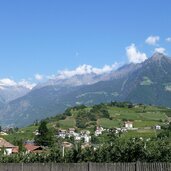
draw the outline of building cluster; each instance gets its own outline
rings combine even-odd
[[[66,141],[67,138],[71,138],[71,136],[74,140],[75,141],[81,141],[83,142],[82,147],[83,148],[87,147],[91,145],[91,135],[98,136],[102,135],[105,132],[112,132],[116,134],[126,132],[129,130],[134,130],[139,128],[134,128],[133,123],[132,121],[128,121],[124,122],[124,127],[118,128],[109,129],[105,129],[101,126],[97,126],[96,129],[92,135],[89,130],[82,130],[78,132],[75,128],[70,128],[66,130],[62,129],[58,130],[56,134],[57,137],[60,138],[65,139],[62,144],[62,147],[65,148],[72,148],[73,146],[73,144],[69,142]],[[0,139],[0,151],[4,150],[4,154],[8,155],[16,153],[20,152],[19,151],[19,147],[12,144],[6,141],[5,139],[1,138]],[[26,154],[29,153],[38,153],[43,152],[44,148],[41,146],[37,146],[34,144],[34,140],[28,140],[24,143],[25,151],[26,149]],[[9,130],[5,131],[4,130],[0,132],[1,135],[9,135],[6,133],[10,131]],[[161,125],[157,125],[152,128],[154,129],[159,130],[161,129]],[[35,135],[39,135],[39,134],[38,130],[37,130],[33,132]]]
[[[67,130],[62,130],[62,129],[58,131],[57,136],[62,138],[64,139],[68,137],[69,138],[73,137],[75,141],[79,141],[83,140],[85,144],[86,143],[90,143],[91,140],[90,131],[86,130],[83,130],[78,133],[79,132],[76,132],[75,128],[70,128]]]
[[[57,136],[62,138],[64,139],[68,137],[71,138],[69,137],[74,137],[75,142],[76,141],[79,141],[84,140],[85,143],[89,143],[91,140],[90,131],[86,130],[83,130],[79,132],[81,133],[76,132],[75,128],[70,128],[67,130],[60,129],[58,132]],[[110,129],[105,129],[101,126],[97,126],[95,131],[94,134],[95,136],[99,136],[103,134],[103,132],[109,132],[111,131],[117,134],[121,133],[126,132],[129,130],[138,130],[138,128],[136,128],[133,126],[133,122],[131,121],[125,121],[124,124],[124,126],[122,127]],[[157,125],[153,127],[155,128],[153,129],[160,130],[161,128],[161,126]]]

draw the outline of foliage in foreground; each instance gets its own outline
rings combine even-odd
[[[118,138],[117,138],[109,143],[108,143],[95,148],[93,147],[81,149],[81,147],[79,144],[75,144],[75,147],[71,149],[67,150],[65,150],[65,155],[63,158],[62,152],[62,148],[56,147],[58,146],[52,147],[50,151],[44,153],[38,154],[26,154],[22,153],[10,155],[11,156],[6,156],[2,154],[0,156],[0,163],[17,163],[21,162],[26,163],[45,162],[43,163],[50,162],[58,162],[56,163],[62,162],[66,163],[89,162],[133,162],[137,161],[154,162],[171,162],[171,145],[169,142],[162,140],[149,140],[133,139],[125,140]]]

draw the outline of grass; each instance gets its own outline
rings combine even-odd
[[[142,120],[146,121],[151,120],[156,121],[160,121],[160,120],[164,121],[169,118],[167,116],[165,113],[165,112],[159,110],[158,108],[149,106],[150,107],[144,107],[146,108],[141,107],[128,109],[128,108],[109,107],[108,108],[109,113],[111,117],[116,119],[123,120]]]
[[[161,123],[162,122],[152,121],[148,120],[148,121],[137,120],[135,121],[134,122],[134,127],[137,128],[151,127],[152,127],[156,125],[160,125]]]
[[[39,128],[36,126],[29,126],[24,128],[23,128],[18,131],[18,132],[11,134],[3,136],[3,138],[12,143],[13,143],[17,140],[32,140],[34,137],[35,136],[33,132],[37,130]]]
[[[121,121],[117,120],[111,120],[104,118],[98,120],[98,125],[100,125],[105,128],[119,127],[121,126]]]
[[[159,112],[145,112],[147,113],[142,113],[141,115],[144,121],[145,120],[156,120],[157,121],[162,120],[166,120],[167,118],[166,114]]]
[[[152,137],[156,137],[156,131],[154,130],[139,130],[135,131],[129,131],[123,134],[122,135],[123,138],[135,138],[138,137],[136,138],[140,137],[147,138]]]
[[[68,117],[64,120],[61,120],[59,121],[60,127],[67,129],[67,128],[71,128],[75,127],[76,123],[74,118],[72,117]]]

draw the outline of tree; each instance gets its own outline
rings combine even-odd
[[[58,128],[60,127],[60,123],[58,121],[56,124],[57,129]]]
[[[13,143],[14,145],[19,147],[19,152],[25,152],[26,150],[23,144],[23,140],[21,139],[14,139]]]
[[[79,128],[86,128],[86,120],[83,118],[84,119],[78,118],[76,120],[76,126]]]
[[[65,110],[64,115],[69,116],[71,116],[72,115],[71,108],[69,108]]]
[[[108,110],[104,109],[101,109],[100,112],[102,113],[102,117],[106,118],[110,118],[110,114],[109,114]]]
[[[40,125],[38,129],[38,133],[40,134],[36,135],[35,139],[35,143],[38,145],[47,146],[52,146],[53,142],[52,132],[47,128],[47,122],[45,121],[41,121]]]
[[[38,126],[39,122],[38,120],[35,120],[34,125],[37,126]]]

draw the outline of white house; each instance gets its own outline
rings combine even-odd
[[[83,130],[79,133],[84,134],[90,135],[90,131],[88,130]]]
[[[4,154],[9,155],[13,153],[18,153],[18,146],[15,146],[5,140],[6,139],[0,138],[0,152],[3,148],[4,152]]]
[[[129,121],[126,121],[124,124],[125,128],[130,129],[134,128],[133,127],[133,122]]]
[[[157,130],[161,130],[161,126],[160,125],[156,125],[155,128]]]
[[[91,136],[90,136],[86,134],[84,136],[84,141],[85,143],[89,143],[91,139]]]
[[[65,138],[66,136],[66,130],[59,130],[59,132],[58,136],[62,138]]]
[[[82,137],[80,135],[76,135],[78,136],[75,136],[75,140],[78,141],[80,141]]]
[[[80,141],[82,137],[81,136],[79,133],[74,133],[73,135],[75,140],[78,141]]]
[[[97,127],[95,132],[95,136],[97,136],[101,135],[104,130],[103,127]]]
[[[39,131],[37,130],[36,129],[33,133],[36,135],[40,135]]]
[[[69,127],[68,132],[70,135],[74,135],[75,131],[75,128],[70,128]]]

